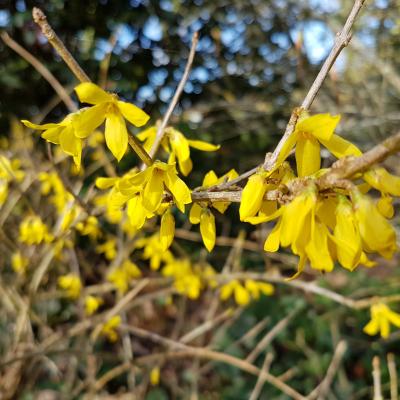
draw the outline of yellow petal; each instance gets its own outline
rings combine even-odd
[[[42,133],[41,136],[42,138],[51,143],[58,144],[60,144],[60,134],[65,128],[61,126],[57,126],[57,127],[49,129]]]
[[[320,140],[329,140],[332,136],[336,127],[340,120],[340,115],[334,116],[327,114],[318,114],[313,116],[303,119],[297,123],[296,127],[296,131],[310,134],[316,138]]]
[[[130,222],[135,229],[141,229],[143,226],[149,213],[143,206],[142,198],[138,195],[137,195],[128,200],[127,205],[127,214]]]
[[[30,121],[26,120],[21,120],[21,121],[26,127],[37,130],[47,130],[53,128],[55,128],[59,126],[59,124],[54,123],[42,124],[42,125],[31,123]]]
[[[126,127],[125,122],[120,114],[111,112],[107,114],[105,126],[105,138],[107,146],[118,161],[120,161],[127,149],[128,143],[128,135]]]
[[[189,215],[189,219],[191,224],[199,224],[200,222],[200,218],[202,210],[202,207],[197,203],[193,203]]]
[[[357,157],[362,155],[362,153],[355,145],[339,136],[335,134],[328,140],[320,139],[320,142],[337,158],[341,158],[347,156],[355,156]]]
[[[76,92],[80,101],[84,103],[93,104],[97,104],[107,102],[112,102],[113,98],[111,94],[108,93],[95,84],[90,82],[84,82],[75,87]]]
[[[250,296],[248,292],[242,285],[239,284],[235,286],[234,291],[235,300],[238,305],[243,306],[247,305],[251,301]]]
[[[302,138],[298,140],[296,148],[296,163],[298,176],[301,177],[312,175],[320,169],[320,164],[321,160],[320,155],[320,147],[319,142],[315,138],[305,139]]]
[[[151,212],[155,212],[157,210],[161,203],[164,190],[163,179],[164,179],[163,172],[159,171],[155,168],[153,173],[147,183],[143,193],[143,204],[146,209]]]
[[[369,171],[364,174],[364,178],[367,183],[376,189],[384,193],[387,193],[396,196],[400,196],[400,177],[391,174],[383,168],[376,168]]]
[[[379,326],[377,320],[373,319],[375,320],[371,320],[365,327],[364,325],[363,331],[367,334],[371,336],[372,336],[376,335],[379,331]]]
[[[295,145],[297,141],[298,137],[298,132],[294,131],[289,137],[284,144],[279,154],[277,159],[276,166],[280,166],[286,159]]]
[[[278,221],[278,222],[267,238],[264,245],[264,251],[269,252],[276,252],[279,248],[280,240],[281,224],[281,220]]]
[[[182,160],[178,158],[179,169],[184,176],[186,176],[192,171],[193,165],[192,160],[189,158],[183,161]]]
[[[202,186],[205,187],[211,186],[217,183],[218,182],[218,178],[216,174],[213,170],[211,170],[205,175],[203,179]]]
[[[135,126],[140,127],[147,123],[148,119],[149,121],[150,116],[138,107],[130,103],[120,101],[117,102],[119,109],[123,115],[129,122]]]
[[[178,208],[181,212],[184,212],[185,204],[191,203],[191,194],[190,190],[185,183],[185,182],[178,177],[175,172],[171,167],[167,172],[165,181],[166,185],[171,192],[174,198],[176,204]]]
[[[211,252],[215,245],[216,237],[215,218],[213,214],[212,214],[210,210],[205,208],[202,211],[200,219],[200,232],[205,246],[208,251]]]
[[[209,152],[215,151],[219,149],[220,147],[220,145],[216,145],[206,142],[198,140],[188,140],[188,142],[189,146],[194,148],[198,150]]]
[[[161,219],[160,234],[160,239],[162,250],[165,251],[169,248],[174,238],[175,228],[175,220],[170,210],[167,210],[163,215]]]
[[[117,183],[118,178],[98,177],[95,182],[96,187],[103,190],[106,189],[110,188],[115,185],[116,181]]]
[[[91,134],[96,128],[102,124],[105,118],[106,109],[107,105],[103,104],[99,104],[92,107],[87,108],[81,111],[74,123],[75,135],[80,138],[85,138]]]
[[[383,196],[378,200],[377,204],[377,208],[382,215],[386,218],[391,219],[394,215],[394,208],[392,202],[393,200],[391,196]]]
[[[72,126],[67,126],[61,131],[59,139],[60,139],[60,145],[62,150],[66,153],[73,156],[76,156],[81,153],[82,149],[81,139],[77,138],[74,134],[74,132]]]
[[[240,220],[243,221],[247,218],[255,216],[259,210],[262,204],[264,195],[266,191],[267,187],[264,176],[262,174],[256,173],[250,177],[247,183],[242,192],[241,202],[239,210],[240,216]]]
[[[314,228],[311,233],[311,239],[309,243],[306,247],[306,254],[310,261],[311,267],[318,270],[330,272],[334,267],[332,258],[329,251],[328,242],[328,230],[325,225],[318,222],[315,222]]]

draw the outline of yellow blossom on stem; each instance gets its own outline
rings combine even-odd
[[[361,152],[355,145],[335,134],[334,131],[340,120],[340,116],[333,116],[329,114],[318,114],[310,117],[305,113],[299,119],[293,132],[282,148],[277,160],[277,165],[280,165],[289,155],[292,149],[296,146],[295,152],[296,158],[297,172],[299,177],[309,176],[317,172],[320,168],[321,163],[320,150],[320,143],[326,147],[335,157],[339,158],[347,156],[360,156]]]
[[[143,248],[143,259],[147,259],[150,260],[150,268],[153,270],[158,270],[162,262],[165,263],[169,263],[174,259],[172,254],[169,250],[163,251],[158,232],[152,236],[138,239],[135,243],[135,248]]]
[[[90,135],[102,122],[101,114],[98,113],[98,110],[91,108],[86,108],[70,114],[69,113],[60,123],[51,123],[39,125],[30,122],[26,120],[22,120],[22,123],[29,128],[44,131],[41,135],[42,138],[51,143],[60,145],[63,152],[73,157],[74,162],[79,170],[81,162],[82,145],[83,139]]]
[[[379,333],[382,338],[388,338],[390,334],[390,323],[400,329],[400,314],[393,311],[384,303],[378,303],[372,305],[370,310],[371,314],[371,319],[367,325],[362,330],[367,334],[372,336]]]
[[[20,251],[16,251],[18,252],[13,253],[11,260],[11,264],[14,271],[19,274],[21,275],[25,274],[29,263],[28,259],[22,255]]]
[[[49,243],[54,239],[52,235],[48,232],[48,227],[44,224],[39,216],[27,216],[21,223],[19,227],[19,241],[28,244],[28,245],[39,244],[43,242]]]
[[[174,280],[174,286],[179,293],[185,295],[189,298],[193,300],[197,299],[200,295],[201,290],[203,286],[201,275],[194,270],[191,265],[190,260],[186,259],[172,259],[166,264],[162,270],[162,274],[167,277],[172,277]]]
[[[104,243],[96,247],[96,252],[100,254],[104,254],[107,260],[112,260],[115,258],[117,254],[116,239],[112,238],[110,238]]]
[[[248,289],[247,291],[238,280],[233,280],[221,286],[220,292],[220,296],[221,300],[226,300],[233,295],[236,303],[240,306],[244,306],[250,303],[251,298]]]
[[[381,167],[376,167],[364,173],[363,177],[366,182],[371,186],[376,189],[385,194],[389,194],[395,196],[400,196],[400,177],[390,174],[385,168]]]
[[[129,260],[125,260],[121,265],[113,269],[107,276],[107,280],[114,284],[118,291],[123,294],[128,290],[129,284],[131,280],[139,278],[142,274],[138,266],[134,263]]]
[[[174,163],[177,159],[179,169],[184,176],[186,176],[191,172],[193,165],[190,156],[190,147],[203,151],[210,152],[218,150],[221,146],[198,140],[189,140],[180,132],[174,128],[168,126],[165,130],[165,134],[161,143],[164,149],[170,154],[169,163]],[[144,148],[149,152],[155,140],[157,131],[157,127],[153,126],[139,133],[137,136],[139,140],[144,141]]]
[[[120,316],[116,314],[116,316],[111,317],[102,327],[101,331],[102,335],[106,336],[107,339],[111,342],[116,342],[118,339],[118,333],[116,329],[120,326],[122,321]]]
[[[149,116],[143,111],[135,105],[120,100],[116,94],[108,93],[93,83],[85,82],[78,85],[75,89],[79,99],[82,102],[95,105],[89,108],[97,122],[100,120],[99,126],[105,119],[105,138],[107,146],[118,161],[120,161],[126,151],[128,144],[128,134],[126,126],[125,119],[135,126],[140,127],[147,123]],[[86,122],[88,123],[92,122],[89,117]]]
[[[379,211],[371,199],[357,191],[352,193],[355,210],[355,215],[358,225],[363,244],[364,250],[368,253],[376,252],[387,258],[391,258],[393,254],[397,249],[396,238],[396,233],[393,227]]]
[[[87,219],[76,224],[76,228],[80,234],[84,236],[88,236],[92,239],[94,240],[98,239],[101,235],[101,231],[99,225],[98,219],[94,216],[88,216]]]
[[[86,315],[90,316],[94,314],[103,303],[103,299],[97,296],[96,296],[89,295],[85,297],[85,311]]]
[[[59,287],[65,291],[67,296],[68,297],[72,299],[77,299],[79,296],[81,291],[82,285],[80,279],[77,275],[72,274],[69,274],[61,276],[58,279],[58,283]]]

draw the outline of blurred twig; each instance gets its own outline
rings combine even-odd
[[[40,8],[34,7],[32,10],[32,15],[34,20],[39,26],[43,34],[47,39],[77,78],[81,82],[89,82],[90,79],[79,65],[60,39],[50,25],[47,20],[46,16]]]
[[[196,48],[198,41],[198,32],[195,32],[192,37],[192,42],[191,47],[185,69],[174,95],[170,103],[161,123],[158,127],[155,140],[150,150],[149,154],[151,158],[154,158],[164,135],[165,129],[173,112],[185,85],[188,78],[195,54]]]
[[[15,41],[5,32],[0,33],[1,38],[6,45],[12,49],[20,56],[32,65],[47,81],[51,85],[55,91],[65,104],[70,111],[75,111],[77,108],[75,104],[65,89],[50,71],[35,57]]]

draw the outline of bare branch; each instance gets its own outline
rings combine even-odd
[[[32,10],[32,15],[34,20],[40,27],[42,32],[47,39],[68,66],[73,73],[80,82],[89,82],[90,79],[79,65],[52,28],[48,22],[46,16],[40,8],[34,7]]]
[[[65,104],[70,111],[75,111],[77,108],[75,104],[65,89],[50,71],[35,57],[10,37],[6,32],[2,32],[0,36],[4,43],[13,50],[20,56],[32,65],[47,81],[53,88],[60,98]]]
[[[153,158],[156,154],[165,132],[165,129],[173,112],[182,92],[188,78],[191,67],[194,59],[195,51],[197,46],[198,40],[198,31],[193,34],[191,47],[188,58],[185,68],[184,72],[172,99],[160,125],[157,131],[155,140],[149,153],[150,157]]]

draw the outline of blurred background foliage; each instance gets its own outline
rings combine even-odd
[[[87,73],[95,81],[104,81],[104,59],[111,58],[105,86],[145,109],[155,122],[165,110],[183,73],[193,32],[199,31],[200,38],[192,71],[172,121],[189,137],[211,141],[223,145],[220,152],[208,154],[193,154],[195,168],[188,181],[193,188],[200,183],[204,173],[212,168],[220,175],[232,167],[241,173],[262,161],[266,152],[273,149],[284,128],[293,108],[301,103],[348,12],[352,2],[348,0],[192,0],[88,0],[0,1],[0,27],[38,58],[71,91],[77,82],[40,33],[31,16],[33,5],[42,8],[54,28]],[[311,391],[324,376],[336,344],[341,337],[348,341],[349,347],[328,399],[371,399],[371,360],[375,353],[384,358],[388,351],[398,352],[400,335],[395,333],[386,341],[371,339],[362,333],[362,327],[368,320],[367,311],[355,312],[319,297],[292,293],[282,286],[273,298],[263,299],[242,312],[230,325],[220,328],[214,347],[244,358],[263,335],[259,334],[239,345],[235,344],[249,329],[267,317],[269,328],[297,307],[302,307],[269,349],[275,356],[271,371],[275,376],[291,370],[291,386],[304,393]],[[398,0],[369,0],[358,21],[350,47],[343,52],[325,83],[313,107],[312,112],[341,113],[340,133],[365,149],[398,130],[400,97],[400,4]],[[11,117],[31,119],[55,102],[53,90],[30,65],[0,42],[0,135],[8,135]],[[370,271],[336,272],[321,278],[320,284],[332,287],[343,294],[355,296],[396,293],[399,289],[399,273],[394,270],[399,263],[395,260]],[[255,379],[229,366],[219,364],[197,382],[203,399],[247,399],[255,384]],[[181,361],[182,376],[178,382],[172,368],[163,371],[160,388],[150,389],[146,399],[188,398],[193,382],[192,363]],[[56,391],[68,399],[68,382],[43,373],[33,387],[23,388],[19,396],[24,399],[42,398],[40,393]],[[263,259],[245,251],[242,262],[246,269],[264,270]],[[226,235],[238,233],[237,220],[221,216],[219,223]],[[261,399],[284,399],[288,397],[266,384]],[[47,121],[59,120],[67,111],[62,103],[50,110]],[[110,393],[117,393],[127,380],[123,377],[106,387]],[[221,250],[213,256],[215,267],[220,269],[228,252]],[[395,172],[399,173],[398,158],[386,162]],[[385,364],[382,368],[384,387],[387,391],[388,373]]]

